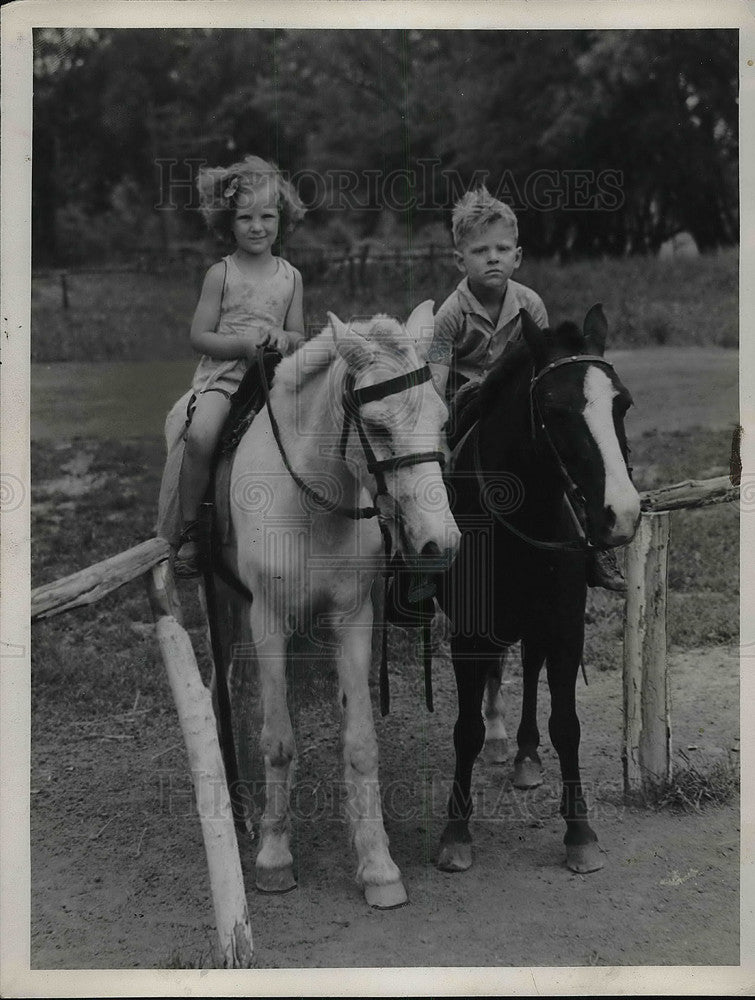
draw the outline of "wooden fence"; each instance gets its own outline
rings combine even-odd
[[[32,592],[31,599],[31,621],[47,618],[65,611],[91,604],[132,580],[144,577],[155,623],[156,635],[174,699],[186,747],[208,864],[209,874],[222,968],[250,968],[253,960],[253,942],[236,834],[210,693],[202,682],[190,637],[183,627],[181,608],[168,561],[169,547],[165,539],[153,538],[117,555]]]
[[[207,857],[220,950],[226,967],[245,968],[252,964],[253,946],[235,829],[209,691],[202,682],[188,633],[183,629],[181,609],[168,561],[169,546],[163,539],[153,538],[113,557],[31,592],[31,619],[35,621],[93,603],[132,580],[145,577],[157,635],[187,749]],[[622,755],[625,792],[655,792],[671,779],[671,723],[666,651],[666,588],[669,542],[669,511],[707,506],[737,499],[740,490],[725,476],[703,481],[689,481],[640,494],[642,514],[639,529],[627,552],[627,592],[624,639],[624,729]]]
[[[622,755],[625,793],[638,793],[651,797],[665,786],[672,777],[670,692],[667,663],[666,615],[668,559],[670,532],[670,511],[698,508],[735,500],[739,497],[739,485],[733,485],[728,475],[703,481],[692,480],[641,494],[641,519],[637,533],[627,549],[626,571],[627,591],[624,633],[623,688],[624,728]]]
[[[340,283],[348,287],[351,295],[359,288],[370,288],[379,276],[399,272],[404,273],[409,268],[420,269],[425,277],[440,277],[442,270],[450,268],[453,262],[453,251],[450,245],[423,244],[412,249],[378,250],[365,243],[356,249],[344,249],[309,247],[286,247],[286,258],[301,271],[306,283],[323,284]],[[47,269],[35,269],[31,275],[34,280],[55,282],[59,283],[61,307],[67,311],[76,300],[76,276],[134,274],[190,276],[199,289],[207,269],[214,260],[195,250],[166,256],[146,254],[124,263],[105,266],[84,265]]]

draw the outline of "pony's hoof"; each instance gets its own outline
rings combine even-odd
[[[291,865],[273,869],[257,867],[255,873],[255,884],[258,891],[265,893],[286,893],[296,888],[297,884]]]
[[[446,843],[441,845],[436,867],[440,870],[452,873],[456,873],[468,870],[472,865],[472,843]]]
[[[528,789],[538,787],[543,783],[542,768],[540,764],[530,758],[524,758],[523,760],[514,762],[513,786],[518,789]]]
[[[576,873],[585,874],[602,869],[605,864],[604,855],[596,841],[579,845],[566,845],[566,863],[568,868]]]
[[[370,907],[377,909],[392,909],[404,906],[408,903],[408,896],[401,880],[393,883],[381,885],[365,885],[364,890],[365,900]]]
[[[499,738],[486,738],[483,748],[482,755],[484,762],[491,764],[500,764],[506,762],[508,755],[508,740]]]

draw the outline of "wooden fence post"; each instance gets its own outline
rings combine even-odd
[[[666,653],[666,591],[670,521],[669,513],[642,514],[636,536],[627,548],[626,574],[627,590],[624,635],[623,691],[624,695],[624,740],[622,754],[625,793],[639,792],[651,795],[661,789],[671,778],[670,697]]]
[[[219,945],[225,968],[250,968],[253,960],[253,943],[241,866],[224,768],[219,746],[210,694],[201,679],[190,638],[175,616],[178,601],[168,561],[164,560],[154,567],[147,578],[149,598],[156,624],[157,638],[175,702],[187,750],[208,864]]]

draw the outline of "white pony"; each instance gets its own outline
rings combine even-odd
[[[256,884],[261,891],[280,892],[295,887],[290,846],[289,791],[295,744],[286,698],[286,654],[294,631],[327,628],[332,638],[343,718],[346,807],[358,859],[357,879],[370,905],[385,908],[403,904],[407,898],[398,867],[392,860],[383,823],[378,780],[378,752],[368,685],[373,631],[372,583],[384,565],[387,531],[391,548],[430,572],[451,563],[461,537],[449,509],[441,472],[446,407],[435,389],[422,356],[432,330],[432,301],[416,308],[405,325],[383,315],[346,325],[331,313],[328,327],[279,364],[268,401],[240,442],[230,471],[231,535],[225,548],[225,558],[254,596],[248,615],[259,668],[263,718],[261,744],[265,773],[265,807],[261,822],[261,845],[256,861]]]

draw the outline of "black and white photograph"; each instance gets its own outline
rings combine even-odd
[[[753,506],[752,163],[755,38],[747,5],[552,4],[549,3],[9,3],[2,8],[2,433],[1,437],[2,988],[3,996],[749,994],[755,988],[748,669],[755,654],[747,560]]]

